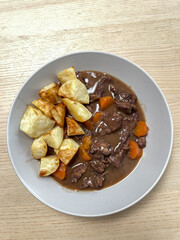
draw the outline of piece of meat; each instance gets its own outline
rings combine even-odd
[[[105,180],[105,176],[100,174],[94,173],[89,177],[87,177],[83,179],[81,188],[83,189],[84,188],[88,188],[88,187],[92,188],[96,188],[97,189],[102,187]]]
[[[104,80],[105,82],[104,78],[102,78],[96,83],[95,84],[95,90],[93,86],[93,93],[91,93],[91,89],[89,89],[90,102],[93,102],[100,99],[101,98],[104,91]]]
[[[90,153],[92,154],[96,153],[97,154],[102,154],[106,156],[108,156],[111,152],[111,146],[110,144],[103,141],[95,141],[95,142],[91,147]]]
[[[125,102],[129,102],[135,104],[137,99],[135,95],[131,93],[124,93],[126,92],[120,94],[120,100]]]
[[[87,169],[87,165],[89,164],[85,163],[82,163],[78,165],[73,168],[70,174],[69,179],[71,183],[73,183],[77,182],[86,171]]]
[[[119,113],[113,112],[115,113],[111,116],[106,114],[105,116],[104,114],[100,122],[96,128],[95,130],[95,134],[97,134],[103,136],[106,134],[109,134],[115,132],[121,128],[122,122],[122,117]]]
[[[121,163],[124,157],[124,150],[119,148],[116,154],[114,155],[112,155],[107,159],[110,164],[111,165],[115,167],[115,168],[119,168],[121,165]]]
[[[122,122],[123,129],[129,129],[131,132],[137,124],[138,118],[138,114],[136,113],[132,113],[134,114],[125,117]]]
[[[138,119],[138,117],[137,113],[133,113],[132,115],[127,116],[123,118],[122,123],[122,128],[119,133],[120,137],[119,137],[121,145],[125,143],[132,132],[137,123]]]
[[[146,146],[146,137],[144,136],[142,137],[140,137],[136,139],[136,141],[139,147],[141,148],[145,148]]]
[[[130,114],[134,111],[136,111],[136,105],[133,103],[130,102],[118,101],[119,100],[115,101],[116,105],[117,105],[117,109],[122,111],[127,114]]]
[[[105,85],[106,83],[110,84],[112,81],[112,79],[108,76],[105,75],[101,77],[95,84],[92,88],[88,89],[89,94],[90,98],[90,102],[93,102],[98,100],[102,97],[102,93],[103,94],[105,89]]]
[[[137,100],[135,95],[131,93],[127,93],[123,92],[124,93],[117,94],[117,89],[116,92],[114,88],[111,89],[114,91],[115,91],[115,95],[116,101],[115,101],[117,108],[118,109],[127,114],[131,114],[131,113],[136,111],[137,110],[136,105],[136,100]]]
[[[112,117],[110,116],[106,118],[104,116],[104,120],[108,127],[110,128],[111,132],[111,133],[115,132],[121,128],[122,122],[122,117],[119,113],[115,112],[114,113]]]
[[[107,167],[107,165],[101,161],[97,160],[94,160],[90,161],[90,164],[93,170],[98,173],[103,173]]]

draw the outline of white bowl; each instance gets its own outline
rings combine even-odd
[[[121,57],[112,54],[100,52],[80,52],[67,55],[59,58],[45,65],[32,75],[24,84],[15,99],[10,112],[7,127],[7,144],[10,158],[17,175],[25,186],[34,196],[47,205],[59,211],[73,215],[90,217],[107,215],[121,211],[133,205],[145,196],[155,185],[159,180],[165,170],[169,160],[171,152],[173,139],[173,126],[170,111],[166,100],[160,89],[151,77],[145,71],[135,64]],[[135,92],[144,110],[147,122],[150,129],[147,139],[147,146],[144,150],[143,156],[136,168],[125,179],[110,187],[100,190],[80,192],[68,190],[62,187],[50,177],[42,178],[38,177],[39,169],[39,165],[38,161],[32,159],[30,148],[32,140],[19,130],[20,121],[27,107],[34,99],[38,98],[38,91],[46,85],[52,82],[57,81],[56,74],[60,71],[73,65],[76,70],[95,70],[108,73],[120,79],[131,87]]]

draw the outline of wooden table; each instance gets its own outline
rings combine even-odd
[[[167,0],[136,1],[116,0],[112,1],[102,0],[97,1],[75,0],[48,1],[48,0],[23,1],[1,0],[0,5],[0,95],[0,173],[0,240],[43,239],[121,239],[146,240],[167,239],[176,240],[180,239],[180,156],[179,150],[180,144],[180,18],[180,0]],[[129,209],[111,216],[90,219],[75,217],[60,213],[44,205],[27,191],[16,175],[10,162],[6,146],[6,126],[9,109],[18,90],[32,73],[47,62],[64,54],[85,50],[95,50],[111,52],[132,60],[143,68],[153,77],[164,93],[171,109],[174,125],[174,143],[173,150],[167,170],[158,184],[146,197],[137,204]]]

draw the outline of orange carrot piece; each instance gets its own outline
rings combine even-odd
[[[60,162],[60,164],[58,168],[52,175],[61,180],[65,179],[66,173],[66,167],[64,163]]]
[[[84,122],[84,124],[87,129],[92,131],[93,129],[93,125],[91,121],[89,120],[88,120]]]
[[[147,135],[149,129],[145,122],[143,121],[138,121],[138,122],[135,128],[134,127],[134,132],[133,132],[135,136],[139,137]]]
[[[82,144],[83,148],[87,151],[89,151],[92,143],[92,139],[91,141],[92,137],[88,135],[89,136],[84,136],[82,140]]]
[[[88,153],[87,153],[83,147],[84,146],[80,146],[79,150],[81,157],[84,161],[90,161],[91,159],[91,158]]]
[[[94,116],[93,117],[93,122],[95,126],[97,123],[101,118],[103,114],[102,112],[96,112]]]
[[[129,143],[129,157],[132,159],[136,159],[141,157],[142,155],[142,149],[140,149],[137,143],[133,141],[130,140]]]
[[[100,104],[101,109],[103,110],[107,108],[113,104],[114,103],[114,99],[112,97],[108,96],[100,98],[99,102]]]

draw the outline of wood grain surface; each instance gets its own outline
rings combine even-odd
[[[148,1],[136,0],[114,0],[110,1],[104,0],[92,1],[82,0],[38,0],[34,1],[0,0],[0,147],[0,240],[43,239],[108,239],[155,240],[159,239],[172,240],[180,240],[180,106],[180,0],[152,0]],[[21,86],[32,73],[49,61],[62,55],[69,53],[84,50],[98,50],[117,54],[133,61],[146,70],[155,80],[167,98],[172,114],[174,126],[174,143],[171,158],[166,171],[159,183],[144,199],[129,209],[111,216],[90,219],[86,218],[75,217],[60,213],[46,206],[29,193],[15,174],[8,155],[6,144],[6,126],[9,111],[13,100]]]

